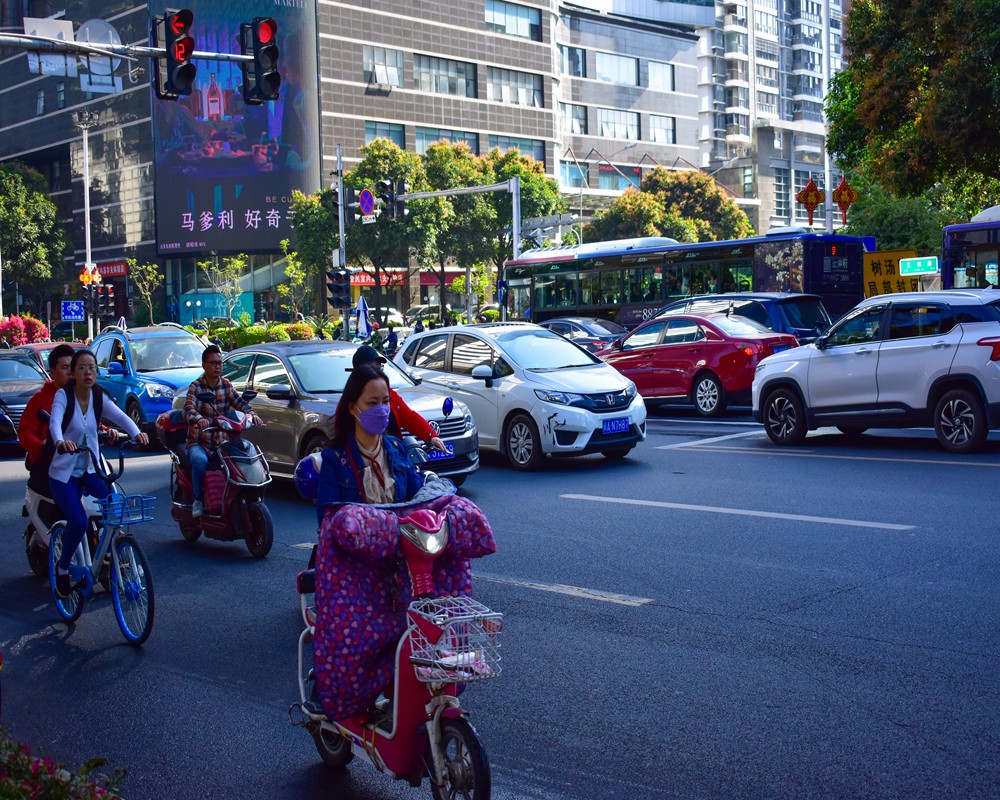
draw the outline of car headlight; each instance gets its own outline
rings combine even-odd
[[[630,381],[625,390],[625,394],[626,398],[630,401],[636,396],[637,390],[635,384]]]
[[[465,431],[472,431],[475,427],[475,423],[474,418],[470,415],[465,415]]]
[[[163,399],[170,399],[174,397],[175,391],[173,388],[162,384],[150,383],[146,385],[147,395],[152,398]]]
[[[558,404],[569,405],[583,401],[583,396],[579,394],[547,390],[535,389],[534,392],[539,399],[544,401]]]

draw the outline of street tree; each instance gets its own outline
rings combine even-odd
[[[280,306],[289,313],[293,321],[298,322],[308,301],[309,296],[314,292],[317,272],[308,268],[299,258],[297,252],[290,250],[289,240],[285,239],[280,242],[280,247],[286,258],[285,281],[277,285],[276,290],[281,299]]]
[[[667,213],[673,211],[682,219],[690,221],[696,229],[696,241],[712,241],[743,238],[753,235],[753,228],[747,216],[727,193],[718,186],[712,177],[698,170],[674,171],[658,166],[643,178],[640,185],[640,191],[652,194],[657,198]]]
[[[297,258],[303,266],[321,275],[330,266],[332,253],[339,248],[339,225],[337,197],[333,188],[329,187],[311,195],[306,195],[297,189],[292,192],[291,212]]]
[[[164,276],[159,265],[150,263],[139,264],[135,259],[127,259],[129,279],[144,304],[148,307],[150,325],[155,324],[154,313],[154,295],[157,289],[163,284]]]
[[[241,282],[248,269],[248,258],[245,253],[234,256],[223,257],[221,260],[215,256],[210,260],[198,262],[197,266],[204,273],[214,292],[222,297],[226,310],[226,317],[234,320],[243,292]]]
[[[584,228],[584,241],[605,241],[641,237],[667,236],[682,242],[697,242],[698,229],[692,221],[683,219],[675,209],[665,209],[661,200],[655,195],[635,189],[628,189]]]
[[[57,208],[49,198],[45,179],[36,171],[18,162],[0,165],[0,257],[3,261],[4,280],[9,286],[16,282],[39,284],[51,276],[63,274],[62,260],[68,246],[68,239],[59,221]]]
[[[841,232],[852,235],[875,236],[880,250],[915,249],[919,254],[938,253],[941,245],[941,228],[946,222],[942,212],[927,197],[900,197],[893,194],[878,183],[869,179],[858,178],[853,184],[860,196],[851,206],[848,215],[848,224]]]

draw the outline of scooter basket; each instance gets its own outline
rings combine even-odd
[[[491,610],[470,597],[460,596],[414,600],[409,607],[409,632],[411,648],[410,662],[415,665],[416,678],[425,683],[449,683],[466,682],[498,677],[502,672],[498,638],[503,628],[502,614]]]
[[[112,494],[107,498],[99,501],[102,512],[102,519],[105,524],[111,526],[123,526],[152,521],[153,496]]]

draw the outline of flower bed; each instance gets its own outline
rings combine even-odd
[[[33,756],[27,746],[14,742],[4,729],[0,727],[0,798],[15,800],[101,800],[117,800],[118,785],[125,773],[117,768],[108,776],[95,771],[105,764],[105,759],[90,759],[75,773],[70,772],[46,756]]]

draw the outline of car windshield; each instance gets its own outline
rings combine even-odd
[[[290,355],[288,359],[298,381],[306,392],[312,394],[342,393],[350,374],[347,370],[351,368],[354,351],[345,349],[318,350]],[[381,366],[389,379],[390,387],[397,390],[415,385],[397,366],[390,362]]]
[[[830,319],[821,301],[817,298],[810,298],[804,297],[788,301],[779,304],[791,327],[797,329],[811,329],[824,330],[830,326]]]
[[[590,322],[589,327],[595,332],[605,332],[612,335],[623,335],[628,332],[626,328],[612,321],[608,320],[597,319]]]
[[[41,381],[46,380],[46,377],[41,371],[38,366],[26,360],[19,359],[0,359],[0,382]]]
[[[499,346],[503,348],[509,359],[525,370],[548,370],[587,366],[603,362],[563,337],[544,329],[540,330],[510,330],[494,337]]]
[[[736,316],[720,316],[718,317],[712,317],[711,321],[724,332],[732,336],[749,336],[774,333],[771,329],[753,320],[744,317]]]
[[[151,338],[131,340],[132,363],[136,371],[141,373],[154,371],[185,368],[200,368],[202,354],[206,346],[196,337],[149,337]]]

